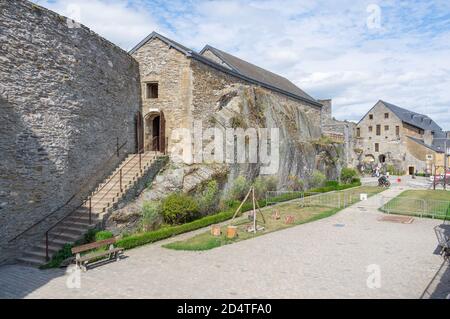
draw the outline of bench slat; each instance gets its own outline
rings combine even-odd
[[[123,249],[121,248],[117,248],[113,249],[100,252],[98,252],[86,255],[77,260],[80,262],[83,262],[100,257],[123,251]]]
[[[108,245],[114,244],[116,243],[116,239],[115,238],[112,238],[108,239],[79,246],[75,247],[72,248],[72,253],[75,254],[91,250],[102,247]]]

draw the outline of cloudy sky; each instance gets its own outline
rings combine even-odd
[[[109,40],[128,50],[154,30],[195,50],[200,50],[205,44],[209,44],[288,78],[317,99],[333,98],[335,118],[357,120],[380,99],[429,115],[445,129],[450,131],[450,0],[432,1],[318,0],[223,0],[217,1],[171,0],[33,0],[38,4],[76,19]]]

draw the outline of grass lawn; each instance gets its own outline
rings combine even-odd
[[[350,205],[359,201],[359,193],[366,193],[371,196],[385,190],[381,188],[368,186],[363,186],[352,189],[309,197],[305,198],[305,201],[297,200],[268,207],[262,209],[265,219],[265,224],[262,223],[262,219],[258,213],[258,224],[264,226],[264,230],[255,233],[246,231],[247,227],[253,223],[245,217],[237,219],[232,223],[227,224],[237,226],[238,237],[231,239],[226,239],[226,231],[227,225],[221,226],[222,234],[219,238],[211,235],[209,231],[205,232],[184,240],[163,245],[163,247],[176,250],[191,250],[195,251],[212,249],[221,246],[248,239],[309,222],[328,217],[335,214],[346,206]],[[294,216],[294,224],[285,224],[285,217],[288,215]],[[272,213],[276,208],[279,211],[281,219],[276,220],[271,217]]]
[[[403,192],[398,196],[388,202],[379,209],[382,211],[388,213],[394,214],[413,215],[425,217],[432,217],[441,219],[445,218],[446,214],[450,214],[450,192],[442,190],[408,190]]]

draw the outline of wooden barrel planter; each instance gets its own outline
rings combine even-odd
[[[237,226],[228,226],[227,229],[227,237],[228,239],[232,239],[236,237],[237,237]]]
[[[289,215],[285,217],[285,223],[288,224],[293,224],[295,220],[294,216],[290,215]]]
[[[217,237],[221,236],[221,229],[219,225],[212,225],[211,230],[211,235]]]

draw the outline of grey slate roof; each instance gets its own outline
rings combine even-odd
[[[202,54],[208,50],[212,52],[235,71],[250,78],[258,79],[260,81],[268,84],[283,90],[310,100],[314,101],[314,98],[313,98],[290,81],[283,77],[271,72],[257,66],[211,46],[207,45],[201,50],[200,54]]]
[[[292,98],[306,102],[311,105],[319,108],[323,105],[307,94],[288,80],[282,77],[221,51],[222,56],[231,62],[234,62],[229,66],[233,69],[229,69],[180,44],[161,35],[155,32],[153,32],[132,49],[128,54],[133,54],[141,47],[153,38],[157,38],[189,57],[194,59],[220,71],[242,79],[246,81],[269,89],[276,92],[281,93]],[[209,46],[206,47],[211,48],[218,52],[220,51]],[[225,61],[227,65],[229,64]]]
[[[425,115],[414,112],[408,110],[387,102],[380,100],[381,104],[382,103],[404,122],[413,126],[420,128],[424,130],[429,130],[433,131],[437,133],[442,132],[442,128],[435,122],[432,119]]]
[[[415,137],[409,136],[408,137],[408,138],[419,144],[432,150],[436,152],[441,152],[438,148],[433,145],[424,144],[426,143],[422,140]]]

